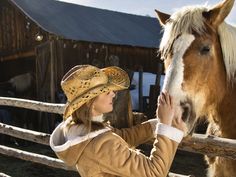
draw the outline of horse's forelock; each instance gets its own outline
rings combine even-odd
[[[162,58],[166,58],[167,54],[170,53],[171,48],[173,44],[173,43],[178,36],[182,34],[191,34],[193,31],[200,35],[204,33],[205,29],[205,20],[203,16],[202,17],[202,12],[206,11],[208,7],[202,6],[187,6],[176,12],[171,16],[167,24],[166,23],[164,34],[160,45],[160,49],[162,54]]]
[[[164,60],[170,52],[174,41],[178,38],[179,35],[184,34],[191,34],[193,31],[200,35],[206,32],[205,23],[205,19],[202,15],[203,12],[208,10],[210,8],[207,5],[203,6],[190,6],[184,7],[173,14],[172,15],[169,20],[165,27],[163,37],[160,45],[160,49],[162,56],[161,56]],[[227,74],[228,81],[236,82],[234,79],[236,75],[236,52],[235,48],[236,34],[236,28],[231,25],[227,24],[224,22],[218,27],[218,32],[220,39],[225,66]]]

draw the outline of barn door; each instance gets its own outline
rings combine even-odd
[[[36,78],[37,96],[38,100],[46,102],[54,103],[58,102],[57,98],[57,94],[60,86],[60,81],[62,77],[63,73],[63,66],[62,53],[63,51],[61,50],[63,45],[61,41],[57,41],[51,40],[52,41],[48,41],[41,45],[37,47],[36,52]],[[55,127],[56,122],[55,121],[57,115],[53,114],[40,112],[39,115],[39,129],[45,132],[49,132],[50,133]]]

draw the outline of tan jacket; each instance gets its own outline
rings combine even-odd
[[[82,177],[157,177],[166,177],[174,157],[178,144],[181,140],[183,135],[182,132],[172,127],[167,126],[163,124],[158,124],[156,120],[152,120],[131,128],[118,130],[119,129],[112,129],[108,127],[88,134],[83,136],[78,136],[70,140],[66,140],[63,131],[63,122],[55,129],[50,138],[50,145],[60,159],[64,161],[69,166],[75,166]],[[157,128],[156,132],[157,134],[150,157],[148,157],[136,150],[129,147],[136,146],[154,137],[153,124],[155,128],[156,124],[157,124]]]

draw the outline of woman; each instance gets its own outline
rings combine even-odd
[[[158,105],[157,114],[159,119],[152,119],[139,125],[129,128],[119,130],[111,127],[105,124],[103,118],[103,114],[113,110],[113,106],[112,102],[116,91],[129,88],[129,80],[127,74],[121,69],[117,67],[109,67],[102,69],[89,65],[80,65],[71,69],[63,78],[61,84],[63,90],[68,99],[63,116],[65,121],[59,124],[52,134],[50,140],[50,145],[60,159],[61,159],[69,166],[75,166],[82,177],[166,177],[174,157],[178,145],[182,139],[183,135],[184,124],[180,118],[181,113],[174,104],[172,98],[166,93],[162,93],[158,100]],[[148,157],[136,150],[131,148],[147,141],[155,137],[155,140],[150,157]],[[171,126],[173,122],[178,129]]]

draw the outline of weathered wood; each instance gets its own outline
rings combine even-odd
[[[75,169],[67,167],[64,163],[64,162],[58,159],[54,158],[39,154],[29,152],[13,148],[8,147],[6,146],[0,145],[0,153],[4,155],[11,156],[24,160],[33,162],[45,165],[56,168],[58,168],[66,170],[74,170],[75,172]]]
[[[138,96],[139,94],[139,100],[138,98],[139,102],[139,111],[142,112],[143,112],[143,68],[140,68],[139,73],[139,81],[138,94],[139,92]]]
[[[128,90],[122,90],[116,94],[116,98],[118,99],[114,99],[114,108],[112,112],[104,114],[104,118],[109,121],[111,125],[117,128],[127,128],[132,126],[133,124],[132,119],[133,121],[132,114],[132,110],[130,109],[131,101],[129,98],[130,98],[130,94]]]
[[[38,143],[40,144],[49,145],[49,141],[50,135],[45,133],[39,132],[34,131],[21,128],[0,123],[0,133],[11,136],[22,139]]]
[[[17,149],[4,146],[0,145],[0,154],[2,154],[13,157],[28,161],[29,161],[45,165],[55,168],[56,168],[73,171],[77,171],[75,167],[69,167],[64,164],[64,162],[56,158],[49,157],[44,155],[33,153]],[[170,176],[168,177],[192,177],[173,173],[169,173]],[[5,177],[10,177],[8,176],[2,176]],[[0,175],[1,177],[1,172]]]
[[[8,55],[10,56],[5,56],[0,58],[0,61],[5,61],[14,60],[20,58],[24,58],[28,57],[35,56],[35,51],[34,50],[30,50],[30,51],[23,52],[19,52],[14,54]]]
[[[6,24],[6,7],[3,7],[2,10],[3,14],[2,12],[2,23],[5,24]],[[6,37],[6,33],[5,29],[1,32],[3,32],[3,44],[5,44],[7,40]],[[3,45],[3,49],[6,50],[7,46],[5,45]]]
[[[128,127],[132,127],[134,125],[134,121],[132,109],[132,103],[131,96],[132,95],[128,94],[128,98],[127,102],[128,106],[127,111],[128,109],[128,117],[127,124],[128,122]]]
[[[236,140],[223,138],[213,136],[209,136],[200,134],[195,134],[191,137],[188,137],[184,138],[184,139],[180,145],[179,148],[180,149],[191,152],[199,153],[207,155],[215,156],[219,156],[227,158],[236,160]]]
[[[213,156],[220,156],[236,160],[236,140],[222,138],[216,137],[211,137],[213,136],[208,137],[205,135],[198,134],[194,134],[192,137],[188,137],[183,139],[182,143],[180,144],[179,149],[191,152],[205,154]],[[12,126],[7,125],[0,123],[0,133],[1,133],[19,138],[42,144],[47,145],[49,145],[49,134],[27,130]]]
[[[236,159],[236,140],[227,139],[216,137],[211,136],[207,137],[206,135],[196,134],[195,133],[192,137],[188,137],[183,140],[179,147],[179,149],[185,150],[186,151],[204,154],[214,156],[220,156],[232,159]],[[62,114],[64,109],[64,104],[57,104],[47,103],[35,101],[21,99],[2,97],[0,97],[0,105],[12,106],[21,107],[34,110],[48,112]],[[1,130],[6,132],[10,131],[8,128],[8,131],[4,130]],[[16,134],[12,132],[11,131],[11,135]],[[31,137],[32,141],[34,138]]]
[[[55,80],[56,76],[55,69],[55,63],[56,63],[54,51],[55,51],[55,43],[56,42],[52,41],[50,43],[50,101],[51,103],[55,103],[55,94],[56,90],[55,85]],[[54,127],[55,123],[55,116],[53,115],[51,115],[51,118],[49,122],[50,126],[50,127]]]
[[[183,175],[174,173],[170,173],[169,172],[168,177],[195,177],[192,175]]]
[[[201,134],[194,134],[191,136],[185,137],[182,141],[179,146],[179,149],[182,150],[190,152],[213,156],[219,156],[231,159],[236,160],[236,140],[232,139],[221,138],[212,136],[209,136]],[[152,144],[153,142],[154,141],[150,141],[146,144]]]
[[[0,177],[10,177],[10,176],[3,173],[0,173]]]
[[[59,114],[63,114],[64,108],[64,104],[58,104],[48,103],[36,101],[24,99],[15,98],[5,97],[0,97],[0,105],[9,106],[19,107],[33,110],[45,112],[55,113]]]

